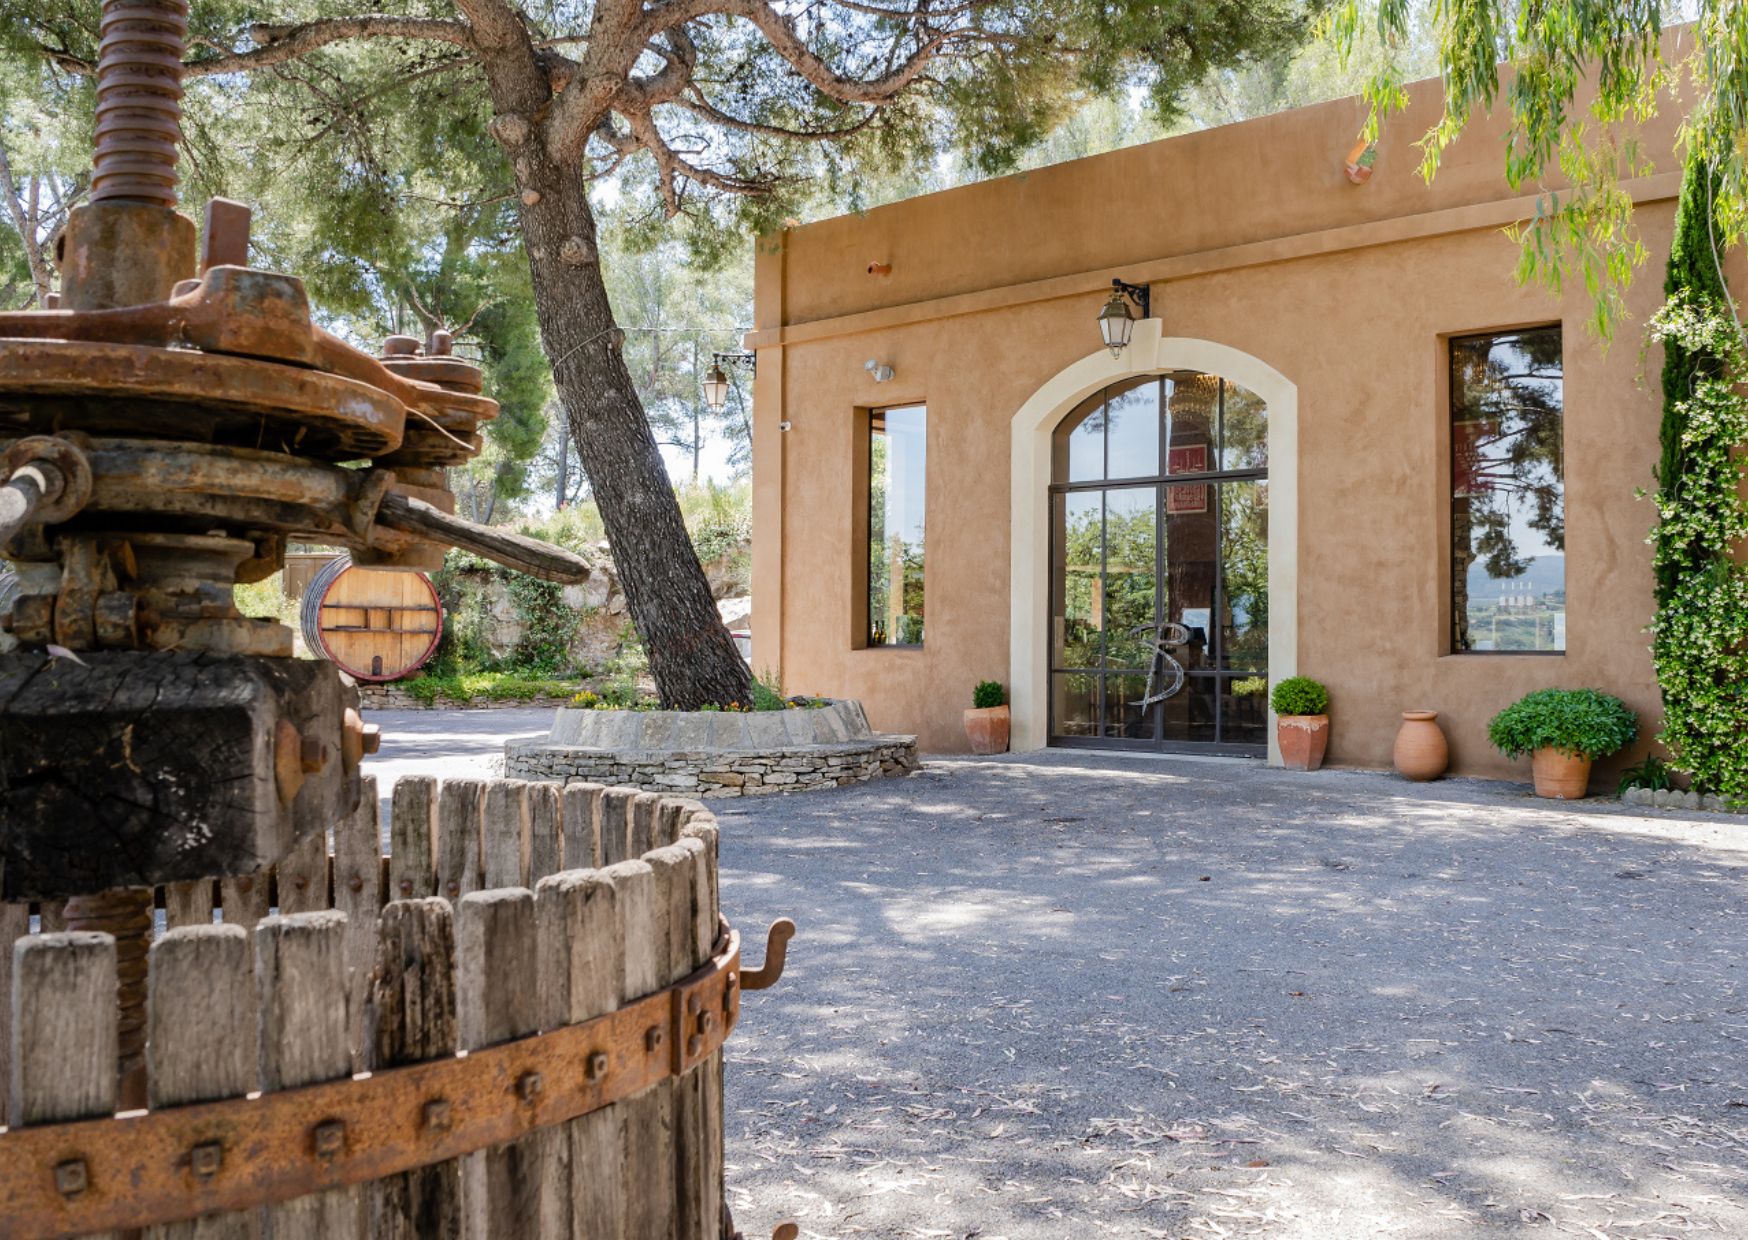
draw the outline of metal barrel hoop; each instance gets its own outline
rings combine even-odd
[[[274,1093],[0,1131],[0,1216],[9,1237],[49,1237],[178,1222],[217,1211],[250,1209],[446,1161],[599,1111],[694,1070],[717,1054],[740,1018],[741,938],[731,927],[716,943],[710,960],[686,978],[593,1020],[434,1060]],[[73,1161],[82,1167],[80,1192],[68,1194],[54,1172]],[[197,1150],[218,1170],[202,1177],[189,1173]],[[538,1091],[525,1087],[532,1073],[542,1082]]]

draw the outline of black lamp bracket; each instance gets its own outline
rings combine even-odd
[[[1111,283],[1114,290],[1134,303],[1140,311],[1139,318],[1144,319],[1151,318],[1151,285],[1130,283],[1114,277]]]
[[[751,372],[756,373],[756,353],[749,351],[743,352],[713,352],[713,362],[717,365],[731,365],[744,366]]]

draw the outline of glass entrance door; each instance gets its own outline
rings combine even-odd
[[[1266,751],[1267,630],[1268,616],[1266,407],[1253,394],[1211,375],[1179,371],[1115,384],[1077,407],[1055,432],[1052,513],[1050,733],[1053,744],[1116,745],[1258,753]]]

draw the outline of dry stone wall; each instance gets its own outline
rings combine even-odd
[[[911,773],[918,765],[914,736],[873,733],[857,701],[836,701],[823,707],[769,712],[663,712],[559,710],[548,738],[506,745],[506,775],[512,778],[610,783],[707,798],[764,795],[838,786]]]

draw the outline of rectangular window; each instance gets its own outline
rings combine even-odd
[[[924,560],[926,445],[926,409],[922,405],[874,411],[869,415],[868,472],[868,645],[873,646],[921,646],[924,640]]]
[[[1452,484],[1452,652],[1559,653],[1566,648],[1566,597],[1564,539],[1563,389],[1561,330],[1558,326],[1452,339],[1450,345]]]

